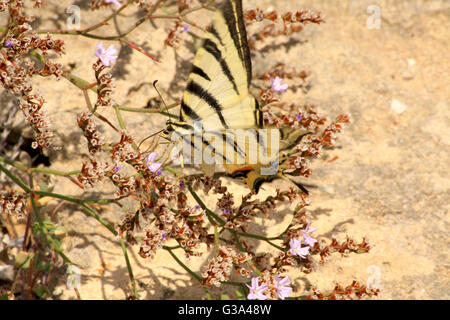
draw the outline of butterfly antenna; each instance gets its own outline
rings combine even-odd
[[[158,94],[165,107],[166,112],[168,115],[168,107],[159,91],[156,86],[156,84],[158,81],[159,80],[155,80],[152,84],[154,88]],[[148,139],[164,131],[166,129],[164,128],[150,135],[145,138],[139,143],[138,148],[139,149],[143,142],[144,142]]]
[[[160,133],[166,129],[162,129],[148,136],[142,140],[139,144],[137,148],[139,149],[143,142],[144,142],[148,139]]]
[[[153,85],[154,88],[158,94],[165,107],[165,110],[166,114],[169,114],[169,109],[163,98],[156,85],[156,84],[158,81],[159,80],[155,80],[152,85]],[[170,122],[170,117],[169,120]]]

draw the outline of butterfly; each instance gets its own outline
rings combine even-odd
[[[179,121],[169,120],[163,135],[178,143],[178,150],[183,149],[183,161],[189,160],[196,164],[200,164],[206,175],[213,175],[217,163],[222,163],[228,176],[245,181],[249,188],[258,192],[262,184],[284,176],[279,170],[279,153],[296,145],[308,132],[304,130],[288,128],[277,129],[264,127],[262,112],[257,100],[250,94],[249,89],[252,78],[252,66],[243,15],[241,0],[227,0],[220,5],[214,14],[213,21],[204,38],[203,43],[197,50],[193,64],[181,102]],[[305,188],[297,184],[303,191],[307,193]],[[190,154],[187,158],[185,150]]]

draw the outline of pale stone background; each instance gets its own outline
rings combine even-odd
[[[323,290],[331,289],[337,281],[345,285],[355,278],[364,282],[371,276],[371,265],[379,268],[383,299],[449,299],[449,186],[450,64],[449,55],[450,3],[444,0],[425,1],[331,1],[327,0],[279,1],[244,1],[244,8],[276,9],[280,13],[290,10],[302,9],[321,10],[325,15],[326,24],[307,26],[304,31],[290,37],[258,43],[258,50],[252,56],[254,72],[261,72],[277,61],[284,61],[290,67],[311,72],[308,90],[292,89],[282,96],[282,100],[317,105],[321,113],[333,117],[341,113],[350,113],[352,120],[335,149],[326,151],[324,157],[314,162],[314,174],[307,183],[319,186],[311,189],[313,224],[319,228],[315,235],[329,239],[332,234],[343,240],[347,234],[359,241],[365,235],[374,247],[369,254],[351,255],[345,259],[334,253],[327,263],[308,275],[290,272],[297,295],[314,285]],[[152,80],[159,79],[159,86],[167,102],[171,103],[180,99],[193,55],[192,39],[186,36],[187,46],[175,52],[163,45],[166,30],[171,26],[170,21],[155,21],[159,29],[146,22],[130,35],[130,39],[161,59],[162,63],[157,64],[138,52],[122,46],[113,71],[118,83],[113,97],[121,106],[142,107],[157,93],[151,87]],[[64,242],[68,256],[83,267],[80,292],[83,299],[124,299],[128,291],[129,279],[119,243],[99,223],[83,214],[79,208],[65,204],[58,211],[58,221],[70,230]],[[54,169],[73,170],[80,168],[79,154],[87,154],[86,143],[76,125],[76,116],[86,109],[82,92],[65,80],[46,79],[35,83],[47,101],[48,112],[55,120],[55,127],[62,150],[49,153]],[[205,292],[164,250],[151,261],[142,259],[134,252],[131,257],[141,299],[201,299]],[[76,63],[75,73],[87,79],[94,80],[92,69],[96,40],[71,36],[59,36],[66,41],[67,55],[60,59],[63,63]],[[34,25],[38,29],[65,27],[66,9],[72,2],[82,7],[81,28],[96,22],[110,11],[86,12],[88,1],[50,1],[48,8]],[[157,130],[164,121],[164,117],[124,113],[125,120],[131,134],[141,138]],[[267,234],[274,235],[284,228],[290,216],[285,210],[257,222]],[[381,29],[369,29],[366,21],[371,17],[366,11],[371,4],[381,8]],[[53,183],[60,192],[79,196],[81,190],[66,180],[54,179]],[[65,288],[65,276],[62,272],[56,292],[58,299],[74,299],[75,293]],[[102,211],[102,216],[113,224],[119,222],[124,215],[119,209]],[[209,255],[186,262],[195,271],[200,270]],[[118,19],[119,30],[125,30],[136,18],[132,15]],[[246,189],[228,180],[223,180],[237,195]],[[205,26],[211,17],[206,11],[195,15]],[[115,32],[113,25],[97,32],[109,35]],[[108,186],[100,186],[91,192],[107,194]],[[399,102],[405,110],[400,114],[391,107],[394,100],[394,109]],[[258,252],[271,249],[256,243]],[[299,80],[288,83],[292,88],[301,84]],[[115,119],[113,113],[104,110],[103,114]],[[221,290],[212,289],[216,297]],[[325,162],[336,156],[338,160]]]

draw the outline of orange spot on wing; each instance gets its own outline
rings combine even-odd
[[[252,170],[254,168],[250,165],[245,165],[245,166],[238,168],[232,172],[230,173],[233,174],[237,172],[244,171]]]

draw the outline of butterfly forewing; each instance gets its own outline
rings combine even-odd
[[[243,22],[241,1],[226,1],[220,9],[215,12],[213,23],[206,36],[202,47],[197,50],[193,68],[188,80],[187,86],[182,99],[181,117],[183,121],[190,123],[200,120],[205,130],[221,130],[231,128],[254,128],[260,126],[261,119],[259,111],[254,98],[249,94],[248,89],[251,78],[251,64],[245,30]]]

